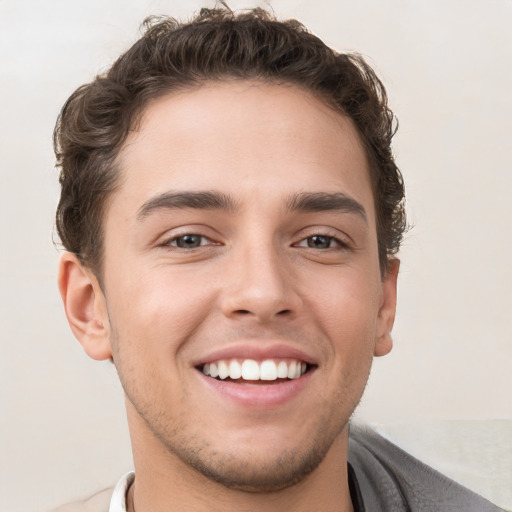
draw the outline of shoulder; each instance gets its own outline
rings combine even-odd
[[[111,487],[103,490],[84,500],[64,505],[50,512],[108,512],[112,495],[115,487]]]
[[[383,510],[435,512],[496,512],[501,510],[483,498],[428,466],[384,438],[368,427],[351,424],[349,439],[349,461],[353,468],[364,499],[367,510]]]

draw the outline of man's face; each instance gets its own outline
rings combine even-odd
[[[214,83],[157,99],[147,107],[139,130],[131,135],[120,154],[121,184],[112,197],[105,217],[104,315],[108,342],[125,391],[135,451],[159,449],[168,458],[227,485],[247,490],[280,489],[300,480],[335,449],[344,450],[347,422],[365,387],[373,355],[387,353],[394,306],[395,272],[382,279],[379,268],[374,207],[365,154],[351,122],[299,88],[243,82]]]

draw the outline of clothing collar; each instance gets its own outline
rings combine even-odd
[[[122,477],[117,484],[113,492],[112,498],[110,503],[109,512],[127,512],[126,496],[128,489],[133,482],[135,478],[135,472],[129,472]]]
[[[350,463],[347,463],[348,471],[348,479],[350,495],[353,507],[354,512],[366,512],[361,491],[356,476],[355,472]]]

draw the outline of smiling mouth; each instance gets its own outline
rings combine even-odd
[[[279,383],[297,379],[312,369],[312,365],[300,360],[288,359],[267,359],[262,361],[258,361],[251,359],[233,359],[227,360],[223,359],[217,361],[200,365],[197,369],[207,376],[219,380],[224,380],[236,382],[241,384],[246,383]]]

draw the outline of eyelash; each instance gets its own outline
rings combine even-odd
[[[306,247],[310,249],[317,250],[341,250],[348,249],[349,245],[344,241],[337,237],[327,234],[316,233],[302,239],[298,244],[295,244],[295,246],[300,247]],[[309,241],[316,238],[321,239],[325,239],[329,245],[328,247],[318,247],[310,246]],[[308,245],[301,245],[305,242]],[[334,242],[335,246],[330,245]]]
[[[174,237],[161,244],[165,247],[174,247],[178,249],[189,250],[195,249],[209,245],[221,245],[214,242],[209,238],[203,235],[196,233],[185,233]],[[187,237],[196,237],[200,239],[199,245],[192,247],[180,247],[178,244],[180,239],[184,239]],[[203,243],[205,241],[208,243]]]
[[[307,247],[308,249],[319,250],[344,250],[349,249],[349,244],[337,237],[329,234],[316,233],[302,239],[297,244],[293,244],[294,247]],[[220,243],[216,243],[207,236],[191,232],[176,236],[166,241],[161,245],[164,247],[171,247],[183,250],[192,250],[211,245],[221,245]],[[186,247],[178,245],[180,240],[186,239],[188,237],[192,237],[199,238],[199,245],[191,247]],[[308,244],[310,243],[308,242],[316,238],[324,239],[328,245],[327,247],[316,247]],[[336,246],[332,246],[333,242]]]

